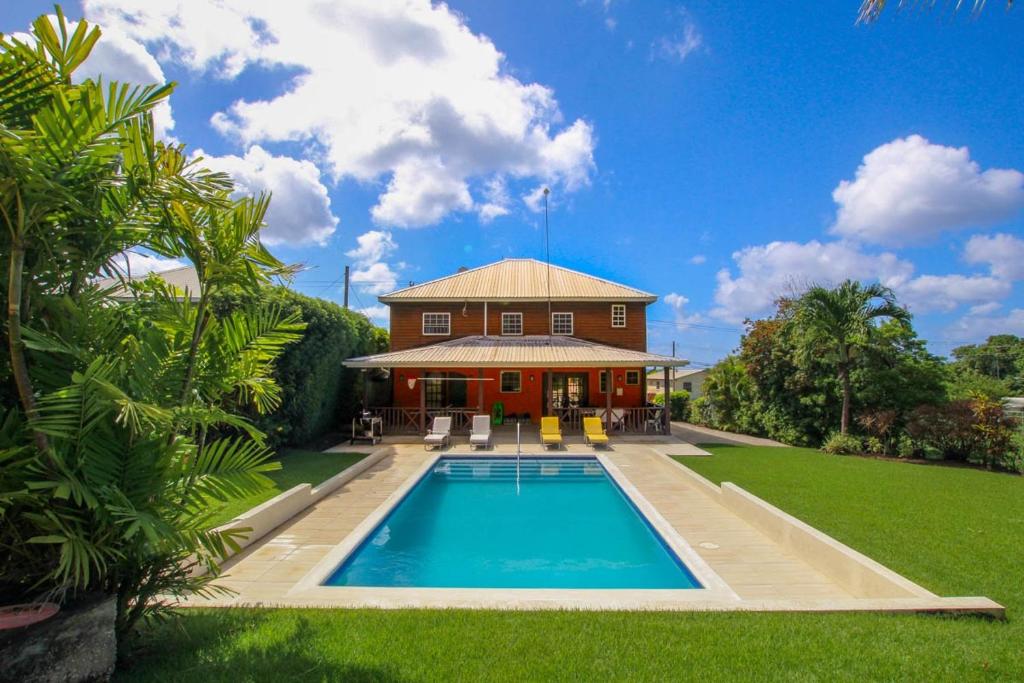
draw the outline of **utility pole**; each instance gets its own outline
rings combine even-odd
[[[349,309],[349,299],[350,277],[350,266],[347,264],[344,268],[343,306],[345,309]]]
[[[674,359],[676,356],[676,343],[674,339],[672,342],[672,350],[671,354]],[[676,368],[677,367],[673,366],[672,371],[672,383],[674,389],[674,384],[676,377]],[[670,388],[666,387],[666,396],[668,396],[670,392]]]

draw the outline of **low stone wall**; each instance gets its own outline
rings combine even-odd
[[[307,483],[298,485],[253,508],[216,529],[220,531],[226,531],[234,529],[249,529],[244,540],[239,541],[239,551],[256,542],[312,505],[338,489],[384,459],[395,454],[395,447],[383,445],[358,462],[334,476],[314,487]],[[197,567],[194,575],[203,575],[205,568]],[[236,553],[229,551],[227,559]]]
[[[669,458],[695,486],[787,550],[830,578],[854,596],[860,598],[937,598],[934,594],[884,566],[734,484],[725,482],[718,486],[673,459]]]

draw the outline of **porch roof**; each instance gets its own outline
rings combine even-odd
[[[343,363],[348,368],[367,368],[422,367],[428,368],[503,367],[614,367],[683,366],[688,364],[688,360],[609,346],[566,336],[529,335],[517,337],[469,336],[416,348],[348,359]]]

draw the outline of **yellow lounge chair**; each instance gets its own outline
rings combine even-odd
[[[553,416],[551,417],[541,417],[540,433],[542,442],[545,446],[553,445],[557,448],[561,448],[562,436],[558,417]]]
[[[585,442],[593,446],[600,445],[607,446],[609,443],[609,437],[602,426],[601,419],[597,417],[584,417],[583,422]]]

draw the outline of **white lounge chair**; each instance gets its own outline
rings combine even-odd
[[[452,417],[435,417],[430,431],[424,438],[424,444],[425,450],[434,447],[444,448],[450,443]]]
[[[474,415],[470,437],[470,444],[471,448],[475,447],[489,449],[491,445],[491,421],[489,415]]]

